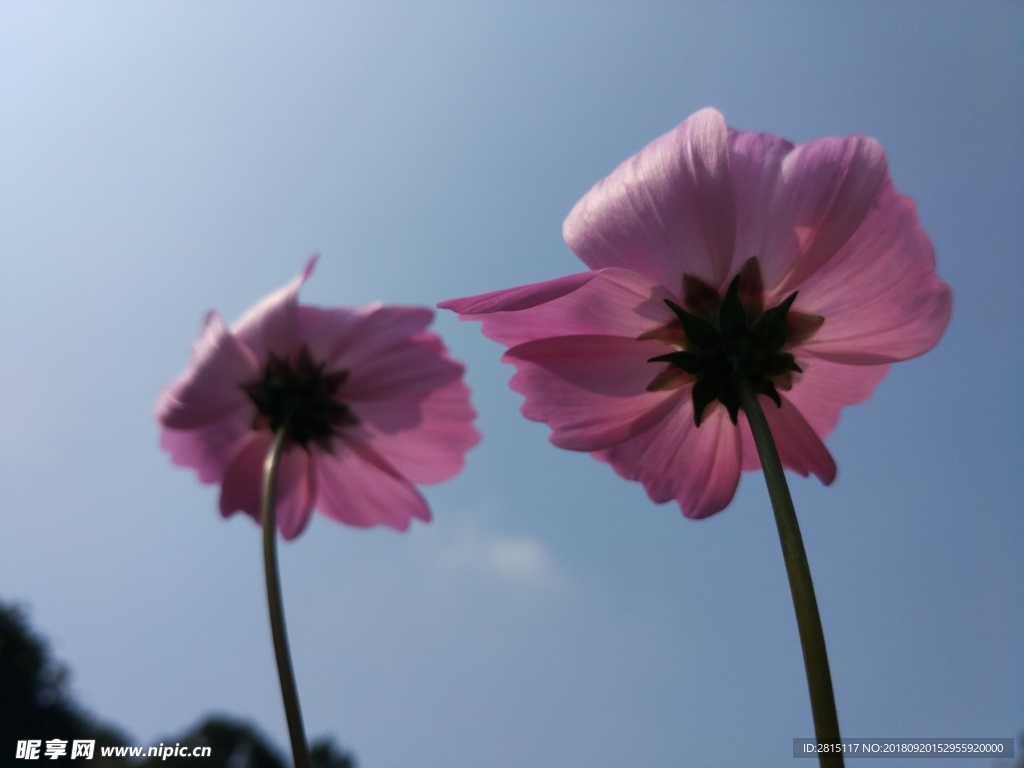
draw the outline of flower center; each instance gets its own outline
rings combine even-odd
[[[648,362],[667,362],[689,376],[674,376],[676,382],[693,382],[692,394],[695,423],[699,426],[708,406],[717,401],[726,406],[731,422],[736,425],[740,404],[740,383],[745,380],[755,392],[768,396],[781,408],[781,399],[776,385],[788,390],[793,374],[803,372],[788,349],[814,335],[825,320],[819,316],[790,310],[796,291],[778,305],[766,310],[760,268],[756,258],[751,258],[732,281],[723,297],[710,285],[691,275],[684,275],[683,289],[685,309],[671,300],[665,301],[679,321],[640,337],[668,340],[677,347],[677,351],[651,358]],[[649,389],[661,389],[670,377],[658,376]]]
[[[257,415],[253,423],[254,430],[268,428],[274,432],[286,425],[289,440],[308,450],[308,443],[313,442],[326,451],[331,452],[331,437],[341,434],[342,427],[357,425],[359,421],[348,406],[333,399],[334,395],[348,377],[348,371],[325,373],[323,364],[316,364],[304,344],[295,357],[294,363],[271,354],[261,379],[241,386],[257,408]]]

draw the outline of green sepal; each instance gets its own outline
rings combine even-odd
[[[740,278],[738,274],[731,282],[719,308],[718,319],[719,328],[722,335],[726,340],[737,339],[747,331],[747,314],[739,299],[738,290]]]
[[[686,372],[692,374],[698,374],[703,372],[705,367],[701,356],[687,351],[676,351],[674,352],[650,358],[647,362],[668,362]]]
[[[797,295],[795,291],[780,304],[764,312],[754,323],[750,330],[751,343],[766,350],[775,351],[781,349],[787,341],[787,334],[786,315]]]
[[[737,425],[738,415],[741,406],[739,393],[734,381],[728,381],[721,387],[718,400],[726,407],[730,420],[733,425]]]
[[[692,393],[695,426],[699,427],[704,409],[711,403],[719,398],[720,390],[720,384],[717,378],[710,376],[704,376],[696,381],[693,386]]]
[[[789,353],[775,353],[765,359],[761,367],[761,372],[766,376],[771,377],[780,375],[786,372],[793,372],[802,373],[802,370],[796,362],[794,356]]]
[[[790,310],[798,294],[794,291],[778,305],[765,310],[763,280],[757,258],[751,256],[729,284],[721,300],[713,287],[692,275],[683,275],[683,307],[669,299],[664,301],[678,320],[684,339],[677,333],[664,333],[671,323],[639,337],[664,340],[676,347],[675,351],[649,358],[649,362],[668,363],[688,375],[677,374],[674,380],[668,370],[661,371],[652,383],[658,390],[668,380],[678,387],[689,383],[689,376],[694,377],[691,393],[695,424],[700,427],[706,409],[716,401],[723,404],[733,425],[738,423],[742,390],[769,397],[780,409],[784,403],[775,382],[784,388],[792,386],[792,373],[803,373],[794,355],[784,349],[798,345],[811,336],[824,322],[819,316]]]
[[[687,340],[695,346],[702,349],[713,349],[717,346],[718,334],[713,325],[707,320],[699,316],[690,313],[669,299],[663,300],[680,320]]]
[[[759,394],[763,394],[769,397],[775,404],[778,408],[782,408],[782,403],[781,398],[773,382],[768,378],[764,376],[758,376],[751,379],[751,384],[755,392]]]

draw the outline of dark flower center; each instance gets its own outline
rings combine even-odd
[[[825,320],[819,316],[789,310],[797,294],[793,293],[778,305],[765,310],[761,272],[756,258],[751,258],[731,282],[724,296],[720,298],[716,289],[692,275],[684,275],[683,290],[685,308],[670,300],[665,301],[679,321],[640,337],[665,339],[678,347],[677,351],[651,358],[648,362],[668,362],[691,377],[695,424],[699,426],[707,407],[718,400],[726,407],[731,421],[736,425],[740,404],[740,383],[745,380],[755,392],[769,397],[781,408],[781,399],[776,384],[787,390],[793,374],[802,372],[793,355],[786,350],[807,339],[819,329]],[[659,375],[648,389],[663,389],[664,377]]]
[[[254,429],[268,428],[275,432],[286,425],[289,440],[307,449],[311,441],[330,453],[332,436],[340,435],[343,427],[356,425],[360,422],[348,406],[332,398],[348,377],[348,371],[324,373],[324,365],[315,363],[304,344],[292,363],[271,353],[261,378],[242,387],[257,408],[257,415],[253,424]]]

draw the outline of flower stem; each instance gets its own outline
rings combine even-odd
[[[794,604],[808,682],[817,743],[840,744],[840,733],[824,637],[809,567],[793,504],[777,449],[758,399],[749,382],[740,377],[739,391],[742,407],[747,417],[759,455],[774,512]],[[819,754],[820,766],[831,768],[843,768],[843,758],[841,753]]]
[[[288,419],[277,431],[263,466],[261,515],[263,526],[263,546],[268,604],[275,656],[286,716],[295,768],[309,768],[310,762],[294,675],[291,662],[286,631],[276,554],[276,489],[279,464],[287,434]]]

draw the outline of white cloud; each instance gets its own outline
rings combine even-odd
[[[507,583],[533,588],[551,589],[564,586],[565,578],[556,565],[548,550],[540,540],[529,536],[508,536],[465,529],[438,553],[439,564],[448,570],[494,578]]]

